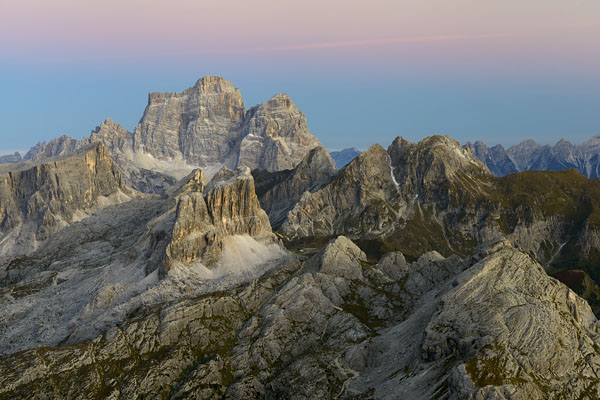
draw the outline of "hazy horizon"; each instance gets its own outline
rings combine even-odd
[[[289,3],[261,0],[249,4],[226,1],[206,4],[193,0],[155,1],[151,6],[140,0],[124,2],[58,0],[50,3],[40,0],[8,0],[0,3],[0,81],[3,91],[0,101],[4,122],[0,130],[3,149],[26,149],[38,142],[65,134],[79,139],[108,117],[132,131],[142,115],[149,91],[183,91],[204,75],[221,75],[240,88],[247,107],[262,102],[278,92],[286,92],[306,115],[311,132],[329,149],[366,148],[373,143],[388,144],[398,135],[414,141],[433,134],[447,134],[462,143],[482,140],[489,145],[512,145],[529,138],[550,145],[563,138],[579,144],[600,132],[600,54],[592,49],[600,47],[600,3],[592,1],[570,2],[533,0],[525,4],[514,0],[490,4],[470,0],[419,2],[375,0],[366,7],[363,2],[345,1]]]

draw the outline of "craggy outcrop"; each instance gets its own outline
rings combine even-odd
[[[305,192],[315,192],[331,181],[337,172],[334,162],[325,149],[319,146],[310,151],[302,161],[291,171],[280,180],[276,178],[283,174],[279,172],[269,174],[265,171],[255,170],[252,175],[262,180],[265,187],[259,195],[260,204],[269,216],[272,226],[276,229],[282,224],[288,213],[299,200]]]
[[[108,204],[130,199],[125,194],[132,194],[125,185],[117,168],[103,144],[94,144],[83,148],[73,156],[51,159],[37,165],[23,164],[7,165],[0,176],[0,230],[6,240],[5,244],[32,241],[43,241],[62,228],[82,218],[85,213],[102,207]],[[30,251],[34,249],[35,245],[30,245]],[[104,199],[111,196],[112,200]],[[6,248],[7,253],[13,252]]]
[[[234,88],[232,83],[222,78],[207,76],[197,81],[195,85],[181,93],[150,93],[146,109],[134,133],[134,147],[136,151],[142,151],[162,160],[183,159],[194,165],[205,166],[223,163],[235,158],[235,151],[241,139],[241,130],[245,114],[244,103],[239,89]]]
[[[161,273],[166,274],[175,263],[188,264],[199,261],[209,268],[214,268],[221,255],[223,248],[223,239],[228,236],[245,235],[262,240],[272,240],[271,227],[266,213],[261,209],[255,192],[253,179],[248,168],[232,171],[224,167],[207,185],[200,170],[191,175],[186,184],[175,193],[178,199],[174,222],[166,252],[165,263]]]
[[[244,123],[243,138],[241,142],[237,166],[247,166],[253,169],[264,169],[270,171],[275,171],[294,168],[305,156],[309,150],[320,145],[318,139],[309,132],[305,115],[298,109],[290,98],[284,94],[278,94],[267,101],[248,110]]]

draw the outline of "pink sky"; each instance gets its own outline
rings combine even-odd
[[[600,2],[588,0],[577,1],[537,0],[517,1],[445,0],[415,1],[383,0],[362,1],[320,0],[291,1],[275,0],[236,1],[162,0],[77,0],[3,0],[0,4],[0,42],[3,57],[10,59],[32,59],[53,62],[98,59],[108,60],[133,59],[147,60],[168,57],[182,57],[187,60],[211,53],[233,58],[242,52],[278,53],[284,51],[320,51],[335,48],[346,48],[336,54],[364,52],[379,54],[418,42],[444,52],[448,47],[466,62],[480,49],[496,49],[508,57],[524,57],[534,59],[532,52],[542,58],[561,50],[573,57],[588,59],[600,43]]]

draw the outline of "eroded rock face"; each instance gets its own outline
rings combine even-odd
[[[250,167],[252,169],[264,169],[270,171],[276,171],[294,168],[306,155],[309,150],[320,145],[318,139],[309,132],[305,115],[298,109],[290,98],[284,94],[278,94],[269,100],[248,110],[244,124],[244,137],[241,143],[237,165]]]
[[[63,135],[58,138],[53,139],[47,143],[45,142],[40,142],[29,150],[23,158],[23,161],[30,161],[34,163],[38,163],[50,158],[62,156],[67,156],[79,151],[82,147],[87,146],[90,142],[86,137],[81,141],[70,137],[66,135]]]
[[[467,361],[453,369],[450,379],[453,397],[460,398],[467,393],[475,398],[499,396],[534,399],[596,397],[600,394],[597,372],[600,367],[600,355],[598,351],[599,325],[588,304],[558,281],[548,277],[542,268],[525,254],[510,248],[505,248],[487,257],[456,278],[458,285],[442,297],[439,308],[427,326],[422,348],[423,358],[430,360],[454,356]]]
[[[287,95],[279,94],[246,112],[240,91],[224,78],[207,76],[199,80],[194,87],[180,93],[151,93],[146,111],[134,133],[134,151],[147,153],[158,159],[167,160],[181,159],[191,164],[204,167],[219,165],[225,165],[231,168],[246,166],[274,171],[293,168],[299,163],[309,150],[319,145],[318,139],[309,133],[304,114],[299,111]]]
[[[170,234],[170,240],[166,250],[165,264],[162,273],[167,273],[174,263],[190,264],[198,260],[210,268],[214,268],[224,248],[223,240],[228,236],[245,235],[262,240],[272,241],[272,232],[267,215],[260,207],[254,188],[253,178],[248,168],[232,171],[224,167],[207,185],[200,169],[190,176],[186,184],[176,192],[177,206],[174,225]]]
[[[130,153],[132,150],[132,135],[124,127],[110,119],[106,119],[90,134],[90,142],[102,142],[113,157],[122,158],[126,155],[122,153]]]
[[[288,213],[291,209],[300,199],[305,192],[315,192],[331,181],[337,172],[335,165],[330,156],[324,148],[320,147],[316,147],[309,152],[306,156],[285,178],[280,181],[275,177],[266,177],[264,172],[255,170],[253,174],[263,181],[265,181],[265,186],[270,186],[259,195],[260,204],[269,216],[272,225],[276,229],[282,224]],[[273,179],[274,183],[269,184],[268,179]]]
[[[111,203],[129,200],[126,194],[132,194],[124,184],[120,174],[102,143],[87,146],[71,157],[59,158],[32,166],[28,164],[7,166],[0,178],[0,229],[9,243],[19,241],[43,241],[67,225],[82,218],[82,213]],[[13,235],[19,239],[13,240],[8,237]],[[30,244],[30,252],[36,247]],[[13,252],[6,248],[7,253]],[[113,196],[112,200],[106,198]]]
[[[245,113],[244,103],[239,90],[235,88],[231,82],[219,77],[205,77],[197,81],[195,86],[180,93],[151,93],[143,116],[134,133],[134,147],[136,151],[142,151],[164,160],[183,159],[194,165],[202,166],[220,164],[235,157],[233,152],[241,139],[241,128]]]
[[[258,236],[271,231],[270,223],[266,214],[261,208],[255,192],[253,179],[249,168],[242,168],[235,171],[235,175],[225,181],[218,180],[221,176],[217,174],[207,188],[206,201],[211,214],[211,220],[213,225],[228,235],[247,234],[251,236]]]
[[[164,197],[146,196],[100,209],[93,214],[54,233],[36,249],[28,248],[27,254],[16,257],[0,257],[0,311],[5,322],[0,328],[0,356],[40,346],[55,346],[61,343],[75,343],[93,338],[125,320],[142,305],[146,306],[211,292],[255,278],[289,256],[277,242],[271,232],[266,214],[259,208],[249,171],[223,171],[219,176],[231,175],[227,181],[213,182],[209,190],[201,170],[196,170],[180,183],[178,190]],[[208,207],[205,197],[214,194],[216,199],[226,192],[226,201],[212,201]]]
[[[391,166],[395,181],[402,191],[408,193],[425,197],[425,201],[443,201],[448,196],[444,194],[439,199],[440,191],[445,184],[459,180],[464,176],[477,178],[481,175],[490,175],[485,164],[463,149],[458,142],[446,136],[440,136],[436,135],[422,140],[418,143],[411,143],[400,137],[396,138],[387,150],[391,160]]]
[[[443,193],[451,183],[469,175],[490,175],[486,167],[468,152],[461,148],[457,142],[447,137],[433,136],[415,144],[398,137],[387,150],[378,145],[373,146],[357,157],[341,171],[335,179],[321,190],[302,199],[289,214],[283,226],[283,231],[293,237],[316,236],[324,236],[343,233],[357,235],[377,234],[384,236],[399,228],[398,221],[410,219],[414,211],[414,203],[419,202],[447,202],[448,195]]]

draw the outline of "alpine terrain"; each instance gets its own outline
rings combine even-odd
[[[507,150],[478,143],[463,146],[449,136],[431,136],[414,143],[397,136],[389,145],[330,154],[308,130],[306,116],[283,93],[246,110],[239,90],[223,78],[207,76],[182,93],[151,93],[140,122],[131,133],[109,118],[81,140],[63,136],[0,159],[0,399],[160,399],[600,399],[600,193],[600,181],[594,178],[593,141],[581,147],[558,143],[553,149],[527,142]]]

